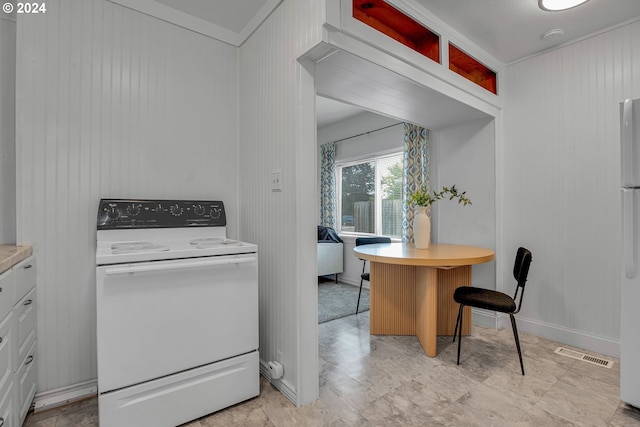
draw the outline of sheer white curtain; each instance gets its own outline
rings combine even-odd
[[[408,201],[408,196],[413,192],[424,186],[429,187],[429,175],[430,169],[428,129],[408,123],[404,123],[404,156],[403,195],[403,210],[402,241],[408,243],[413,243],[413,220],[414,212]]]

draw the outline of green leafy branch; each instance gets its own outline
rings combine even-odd
[[[466,195],[466,191],[460,192],[454,185],[449,188],[445,186],[442,187],[441,191],[437,192],[432,192],[427,186],[422,186],[420,189],[409,195],[408,199],[410,203],[420,206],[431,206],[435,201],[440,200],[447,196],[448,196],[448,200],[458,199],[458,203],[466,206],[472,204],[470,199]]]

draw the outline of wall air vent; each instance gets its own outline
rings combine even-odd
[[[609,360],[572,350],[562,347],[558,347],[554,352],[561,355],[590,363],[596,365],[603,367],[610,368],[613,366],[614,362]]]

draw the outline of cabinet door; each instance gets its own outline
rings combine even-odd
[[[10,269],[0,275],[0,319],[4,319],[14,305],[14,274],[12,269]]]
[[[13,427],[17,425],[15,420],[14,405],[14,396],[13,383],[12,381],[7,389],[3,388],[0,394],[0,427]]]
[[[34,342],[27,353],[26,357],[22,361],[16,374],[16,382],[15,387],[16,391],[14,395],[17,401],[17,412],[19,423],[19,425],[22,425],[35,395],[36,387],[36,376],[37,372],[36,365],[36,343]]]
[[[12,361],[12,331],[13,317],[10,313],[0,324],[0,427],[14,427],[14,403],[13,392],[14,379]]]
[[[15,265],[12,269],[15,275],[15,289],[13,302],[14,304],[25,296],[31,289],[35,287],[35,266],[36,268],[35,257],[32,256]]]
[[[13,313],[15,320],[15,343],[14,360],[18,362],[23,360],[36,338],[36,299],[36,290],[33,289],[19,301],[14,308]]]

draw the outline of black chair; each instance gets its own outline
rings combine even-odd
[[[391,239],[387,237],[364,237],[360,238],[356,238],[355,246],[382,243],[391,243]],[[363,270],[362,270],[360,287],[356,311],[356,314],[358,314],[359,306],[361,295],[363,283],[364,280],[370,281],[370,273],[365,273],[366,261],[367,260],[363,260]]]
[[[521,247],[517,251],[513,272],[513,275],[517,282],[515,294],[513,298],[506,294],[497,291],[467,286],[463,286],[456,289],[454,293],[454,300],[460,304],[453,340],[454,343],[458,334],[458,346],[457,363],[459,366],[462,331],[463,307],[468,306],[490,310],[509,314],[511,321],[513,332],[521,366],[522,374],[525,375],[521,350],[514,315],[520,311],[525,286],[532,257],[531,251]],[[516,300],[520,294],[518,302],[516,307]]]

